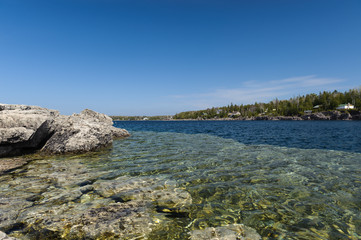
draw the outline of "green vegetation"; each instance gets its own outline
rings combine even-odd
[[[215,108],[215,107],[205,110],[181,112],[175,115],[173,119],[206,119],[229,118],[249,117],[266,115],[267,116],[298,116],[303,115],[305,111],[310,111],[315,112],[335,110],[341,104],[352,103],[356,109],[361,109],[361,87],[357,89],[352,89],[343,93],[337,91],[329,92],[325,91],[318,94],[308,94],[304,96],[299,96],[286,100],[278,100],[277,98],[268,103],[257,103],[246,105],[236,105],[232,104],[227,106]]]

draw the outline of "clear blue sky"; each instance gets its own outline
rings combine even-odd
[[[153,115],[174,114],[181,111],[202,109],[213,106],[223,106],[231,103],[244,104],[271,100],[275,98],[284,99],[302,94],[330,90],[342,91],[361,86],[361,0],[253,0],[223,1],[203,0],[50,0],[0,0],[0,103],[11,103],[37,105],[59,110],[65,115],[88,108],[111,115]]]

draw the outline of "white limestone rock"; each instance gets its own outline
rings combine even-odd
[[[4,157],[29,153],[38,150],[49,153],[58,153],[81,152],[91,151],[112,143],[113,138],[127,137],[130,134],[124,129],[115,128],[111,118],[106,115],[87,109],[78,114],[67,116],[60,115],[58,111],[35,106],[0,104],[0,157]]]

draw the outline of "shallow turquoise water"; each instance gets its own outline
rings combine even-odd
[[[144,131],[144,127],[130,128],[132,136],[126,139],[114,141],[113,147],[98,152],[81,155],[55,157],[36,160],[10,174],[0,176],[0,199],[12,199],[18,206],[19,216],[31,223],[33,215],[46,216],[42,213],[65,208],[84,209],[98,202],[104,205],[110,203],[114,199],[94,197],[92,191],[78,195],[74,194],[85,182],[90,185],[94,182],[110,182],[122,176],[134,178],[150,177],[168,180],[192,195],[192,204],[181,210],[187,214],[176,216],[160,216],[160,225],[149,234],[148,239],[189,239],[188,231],[239,223],[252,227],[265,239],[361,239],[361,154],[357,150],[359,142],[344,150],[322,149],[313,149],[305,143],[302,148],[294,148],[295,137],[284,132],[282,138],[292,142],[291,146],[272,144],[242,142],[242,138],[229,136],[219,136],[212,129],[205,131],[192,125],[194,130],[176,129]],[[26,235],[22,229],[9,229],[10,234],[27,239],[36,239]],[[319,146],[325,146],[322,136],[318,136]],[[277,123],[278,128],[284,129],[284,125]],[[357,135],[349,134],[347,142],[350,136],[357,139]]]
[[[361,239],[361,154],[341,151],[279,147],[268,145],[245,145],[231,139],[226,139],[206,134],[191,134],[160,132],[133,132],[133,136],[127,140],[115,142],[112,150],[101,168],[105,170],[113,169],[108,178],[120,175],[164,175],[170,179],[176,180],[179,186],[183,186],[192,196],[193,202],[190,216],[191,228],[204,228],[208,226],[217,226],[233,223],[243,223],[254,228],[264,237],[280,239]],[[184,232],[188,229],[174,228]]]

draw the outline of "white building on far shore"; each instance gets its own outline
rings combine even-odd
[[[354,105],[353,105],[349,103],[347,104],[342,104],[337,107],[338,110],[342,110],[353,109],[355,108]]]

